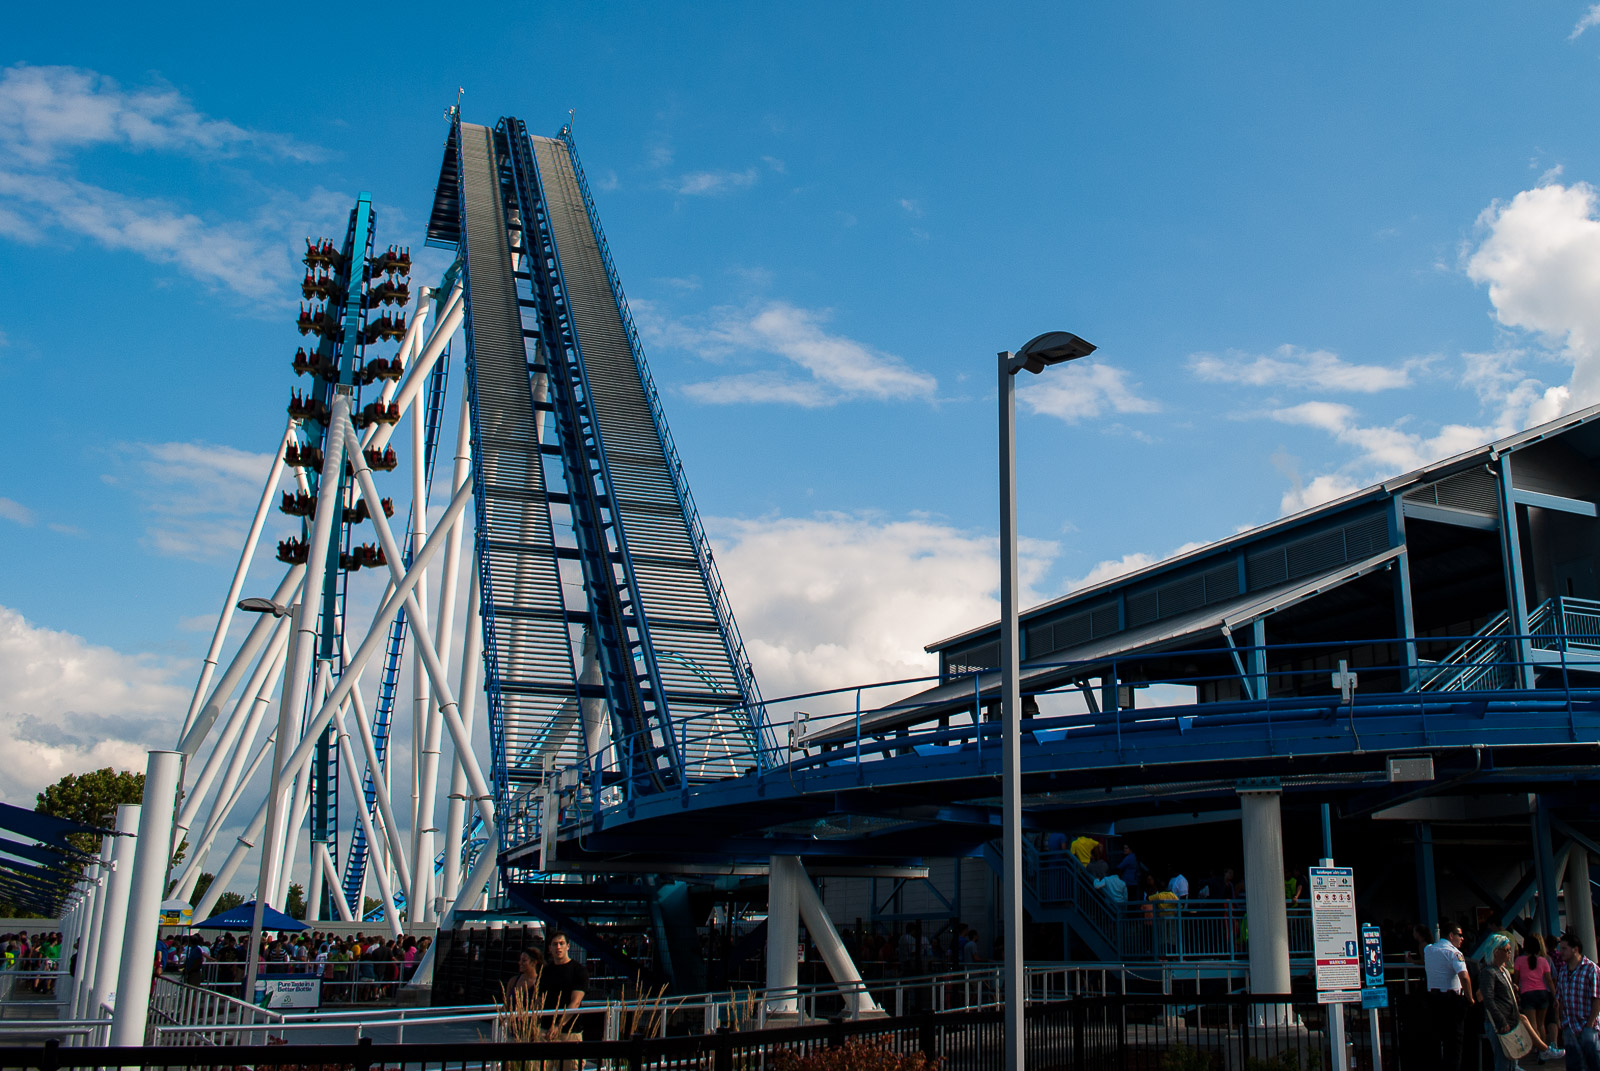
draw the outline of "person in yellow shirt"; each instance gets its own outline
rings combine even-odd
[[[1099,843],[1096,839],[1087,835],[1081,835],[1071,842],[1070,851],[1080,864],[1087,868]]]

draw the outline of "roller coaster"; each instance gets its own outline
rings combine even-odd
[[[802,916],[837,978],[852,974],[810,875],[925,876],[930,859],[993,856],[999,823],[1000,722],[997,623],[930,644],[936,675],[778,700],[763,699],[679,458],[570,129],[539,137],[515,117],[477,126],[452,113],[424,243],[454,257],[435,285],[412,285],[409,247],[379,244],[372,198],[359,197],[342,240],[307,239],[291,391],[286,424],[179,737],[188,762],[177,827],[194,845],[175,881],[186,898],[206,868],[217,874],[195,908],[203,916],[253,859],[261,898],[281,909],[296,862],[309,862],[310,916],[449,928],[475,911],[520,912],[570,929],[590,953],[694,987],[707,902],[693,888],[743,876],[774,887],[767,939],[779,948]],[[1595,407],[1030,610],[1023,615],[1023,775],[1028,830],[1155,828],[1271,805],[1331,804],[1346,820],[1393,819],[1414,833],[1420,913],[1436,913],[1428,822],[1468,821],[1484,794],[1517,797],[1535,835],[1536,872],[1495,903],[1499,914],[1555,910],[1562,869],[1588,887],[1589,781],[1600,730],[1599,409]],[[1058,922],[1095,956],[1128,959],[1108,906],[1068,863],[1031,858],[1028,908],[1035,922]],[[285,572],[270,598],[240,598],[273,506],[300,524],[276,549]],[[636,913],[655,933],[653,965],[628,961],[595,920]],[[1246,854],[1258,877],[1282,868],[1282,846],[1246,830]],[[447,483],[439,462],[452,383],[459,400]],[[411,704],[409,772],[394,748],[403,704]],[[348,619],[357,587],[378,606],[370,622]],[[236,607],[260,614],[238,639]]]

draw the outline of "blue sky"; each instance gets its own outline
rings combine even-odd
[[[0,797],[18,800],[61,772],[169,743],[285,413],[301,237],[339,230],[357,191],[375,195],[381,240],[419,246],[455,90],[471,122],[512,114],[551,134],[575,111],[578,143],[688,474],[768,693],[901,675],[918,668],[921,645],[994,613],[994,352],[1050,328],[1071,329],[1101,346],[1094,358],[1024,385],[1021,525],[1037,598],[1277,516],[1600,397],[1599,145],[1593,134],[1600,33],[1585,2],[1526,3],[1345,4],[1314,12],[1288,5],[488,5],[449,21],[435,4],[337,10],[318,23],[173,5],[160,25],[126,4],[14,11],[0,53],[0,270],[15,282],[0,318],[1,477],[0,707],[40,764],[0,782]]]

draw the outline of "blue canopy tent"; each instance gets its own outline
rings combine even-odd
[[[252,929],[255,901],[247,901],[205,920],[191,925],[191,929],[246,930]],[[281,931],[306,931],[309,927],[305,924],[267,906],[263,913],[263,929]]]

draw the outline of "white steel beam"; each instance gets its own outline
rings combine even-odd
[[[292,440],[297,421],[291,417],[277,449],[227,594],[212,637],[179,738],[188,734],[201,708],[201,703],[216,667],[236,605],[285,464],[285,449]]]

